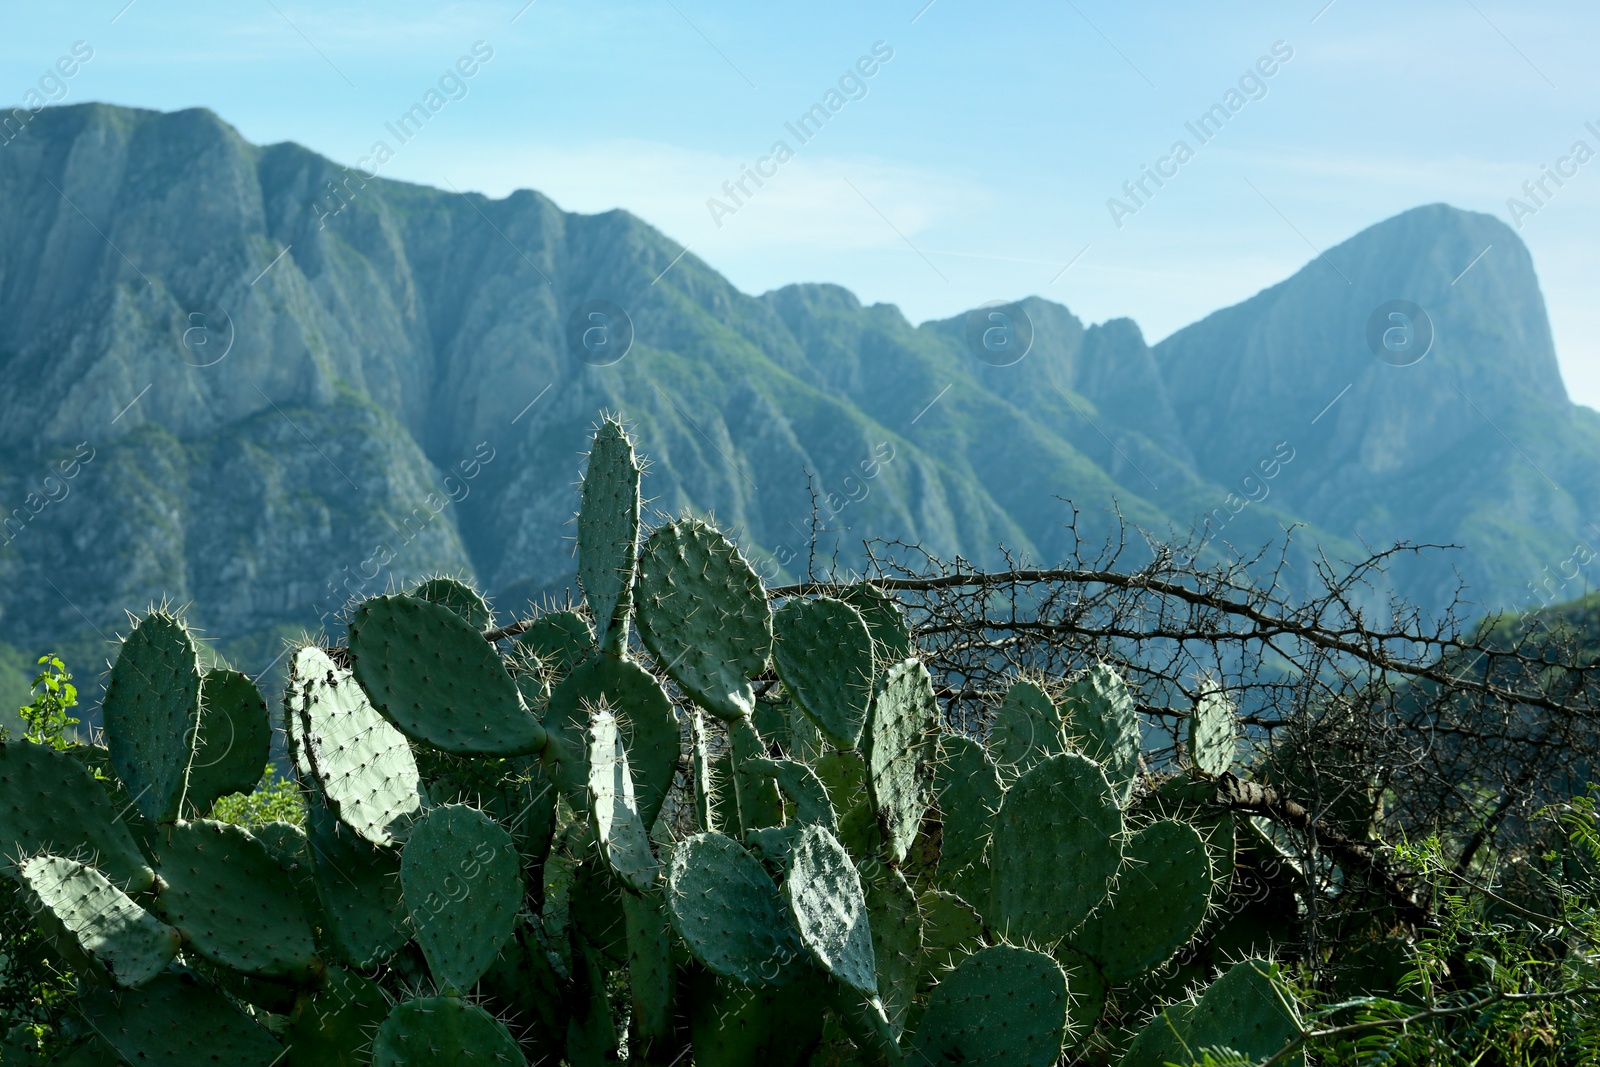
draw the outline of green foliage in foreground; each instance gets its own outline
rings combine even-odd
[[[1015,1065],[1212,1063],[1444,1062],[1469,1047],[1505,1063],[1580,1063],[1594,1044],[1576,982],[1588,982],[1600,862],[1589,801],[1573,802],[1560,840],[1522,882],[1560,898],[1502,897],[1445,868],[1442,847],[1425,842],[1401,857],[1435,879],[1441,923],[1412,938],[1382,919],[1361,931],[1399,967],[1330,1004],[1315,954],[1286,959],[1273,950],[1301,944],[1302,913],[1316,892],[1267,829],[1219,801],[1219,785],[1240,774],[1235,710],[1217,689],[1201,687],[1184,767],[1155,779],[1142,768],[1135,693],[1105,664],[1070,679],[1016,679],[980,738],[950,731],[900,606],[868,585],[773,602],[737,548],[710,524],[685,518],[639,538],[639,461],[619,423],[598,429],[580,511],[580,580],[601,617],[555,611],[487,641],[494,614],[473,589],[449,578],[355,605],[344,645],[295,649],[283,704],[294,774],[262,773],[270,733],[265,705],[250,679],[203,661],[182,619],[151,611],[122,644],[103,703],[105,748],[70,741],[75,690],[58,660],[40,674],[26,738],[0,743],[0,921],[8,925],[0,1002],[17,1062],[332,1064],[518,1063]]]

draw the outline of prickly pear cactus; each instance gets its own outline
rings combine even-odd
[[[292,650],[281,721],[306,825],[231,826],[205,819],[220,795],[251,788],[267,755],[270,721],[255,681],[225,668],[201,673],[195,640],[175,615],[151,612],[121,646],[103,705],[108,750],[0,742],[0,866],[63,967],[81,980],[80,1032],[100,1035],[61,1062],[389,1065],[549,1062],[646,1065],[1055,1064],[1063,1053],[1140,1066],[1217,1045],[1265,1057],[1299,1026],[1273,964],[1246,960],[1189,1003],[1150,1001],[1176,956],[1184,983],[1205,978],[1200,953],[1234,865],[1235,835],[1255,832],[1218,803],[1215,779],[1233,770],[1238,718],[1219,690],[1202,689],[1178,777],[1147,777],[1134,692],[1104,663],[1073,679],[1017,678],[992,695],[993,722],[973,735],[953,731],[901,604],[865,582],[786,597],[778,610],[734,542],[702,519],[672,521],[639,545],[641,461],[617,418],[598,428],[581,496],[577,573],[586,601],[496,629],[485,598],[462,579],[435,579],[351,606],[346,644]]]

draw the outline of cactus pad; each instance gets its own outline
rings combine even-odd
[[[867,784],[879,826],[884,830],[889,858],[895,862],[903,860],[919,830],[932,793],[939,712],[930,674],[919,660],[906,660],[889,669],[879,682],[872,703],[866,738]]]
[[[473,987],[512,935],[523,894],[520,859],[509,834],[481,812],[464,805],[447,805],[430,810],[416,825],[401,855],[401,883],[413,930],[435,980],[444,988],[464,993]]]
[[[1034,682],[1023,680],[1011,684],[996,712],[989,741],[996,762],[1012,778],[1024,773],[1041,760],[1064,750],[1061,734],[1062,725],[1061,716],[1047,693]]]
[[[834,836],[824,827],[814,825],[803,828],[791,849],[784,890],[790,914],[802,942],[818,964],[850,988],[870,997],[878,993],[873,943],[863,887],[853,862]]]
[[[533,620],[524,632],[516,638],[517,645],[536,656],[544,666],[552,681],[557,683],[593,653],[596,645],[587,620],[575,610],[560,610],[547,613]]]
[[[374,707],[406,736],[453,754],[500,757],[538,753],[545,745],[544,729],[523,703],[515,683],[495,650],[476,629],[449,608],[413,597],[394,595],[370,598],[357,609],[349,627],[349,646],[353,675],[370,698]]]
[[[1234,708],[1226,693],[1213,683],[1207,682],[1203,687],[1189,722],[1188,751],[1193,766],[1204,775],[1214,777],[1227,773],[1233,765],[1238,745],[1238,730]]]
[[[875,655],[879,670],[917,655],[908,621],[898,601],[873,585],[863,582],[851,586],[841,591],[840,597],[860,612],[872,636]]]
[[[935,987],[907,1063],[916,1067],[953,1063],[1003,1064],[1007,1067],[1052,1067],[1060,1054],[1065,1030],[1068,996],[1067,981],[1059,965],[1048,955],[1002,944],[968,956]]]
[[[670,700],[655,677],[636,663],[599,653],[572,671],[553,691],[544,719],[551,740],[542,756],[549,779],[576,804],[586,804],[588,783],[588,727],[591,710],[605,705],[617,711],[623,742],[627,749],[641,821],[647,828],[653,825],[662,807],[678,765],[680,732]]]
[[[87,768],[70,754],[27,741],[0,742],[0,873],[19,858],[44,853],[76,857],[92,863],[113,884],[131,894],[151,888],[155,875],[105,792]]]
[[[799,826],[812,825],[821,826],[836,835],[838,831],[837,819],[826,789],[816,773],[806,765],[796,761],[753,758],[746,761],[745,768],[753,773],[774,778],[783,793],[795,807],[794,824]]]
[[[271,728],[265,702],[253,681],[238,671],[216,668],[203,674],[199,728],[186,791],[187,808],[202,817],[209,814],[214,802],[227,794],[252,792],[270,756]]]
[[[1124,846],[1124,861],[1110,898],[1072,938],[1074,946],[1096,961],[1104,975],[1113,982],[1132,979],[1161,965],[1197,932],[1207,912],[1213,883],[1212,869],[1204,841],[1194,827],[1172,820],[1157,820],[1130,837]]]
[[[788,693],[835,746],[845,749],[856,748],[864,728],[871,697],[874,674],[873,637],[859,611],[842,601],[828,598],[812,599],[794,598],[773,615],[773,663]]]
[[[522,1065],[526,1062],[515,1040],[505,1026],[481,1008],[454,997],[434,997],[408,1001],[395,1006],[379,1027],[372,1043],[372,1067],[450,1067],[462,1063],[494,1065]]]
[[[670,869],[667,892],[670,922],[691,953],[714,973],[753,986],[784,986],[806,972],[806,951],[788,918],[778,890],[758,859],[730,838],[713,832],[689,837],[675,848]]]
[[[1127,806],[1139,768],[1140,730],[1132,695],[1122,678],[1109,665],[1099,664],[1069,687],[1063,703],[1066,733],[1077,749],[1100,764],[1114,791],[1119,808]]]
[[[935,790],[943,824],[943,836],[937,876],[944,879],[980,861],[989,843],[1004,793],[998,770],[982,744],[960,734],[943,734],[938,741],[939,757],[936,764]]]
[[[22,862],[17,871],[30,912],[38,919],[48,916],[46,928],[55,927],[56,942],[68,950],[69,957],[77,955],[96,962],[119,986],[135,987],[154,977],[170,964],[180,948],[180,933],[157,920],[95,870],[76,861],[56,856],[39,856]]]
[[[761,581],[736,547],[723,534],[698,519],[686,518],[659,528],[648,538],[640,558],[637,594],[639,635],[665,671],[692,697],[715,716],[730,721],[748,716],[754,709],[754,690],[750,680],[764,670],[772,640],[771,615]]]
[[[893,1039],[897,1041],[905,1029],[913,1004],[919,975],[922,969],[923,923],[916,894],[899,870],[875,863],[871,868],[871,876],[865,879],[865,893],[878,979],[878,990],[885,1019]]]
[[[483,596],[469,584],[458,579],[446,576],[440,576],[420,582],[410,593],[414,597],[448,607],[479,632],[487,631],[493,626],[494,618],[492,609]]]
[[[359,975],[337,967],[329,969],[322,987],[310,996],[298,999],[283,1037],[287,1050],[283,1067],[369,1067],[372,1036],[390,1012],[390,1004],[381,987]]]
[[[217,989],[188,972],[166,971],[137,990],[95,992],[83,1000],[84,1013],[91,1028],[118,1052],[127,1064],[227,1064],[231,1067],[268,1067],[279,1062],[284,1051],[268,1031],[248,1017]]]
[[[596,623],[598,646],[618,656],[627,647],[628,625],[638,548],[641,468],[628,434],[616,418],[606,418],[596,430],[582,486],[581,507],[578,519],[578,578]]]
[[[806,1067],[823,1034],[823,976],[813,971],[786,989],[750,988],[699,970],[692,975],[688,1003],[693,1067]]]
[[[996,825],[991,858],[992,878],[989,924],[1003,936],[1046,944],[1070,933],[1104,897],[1121,860],[1122,820],[1111,789],[1097,763],[1077,754],[1060,754],[1040,763],[1017,781],[1003,799]]]
[[[654,888],[660,876],[660,866],[653,852],[646,827],[639,814],[627,753],[615,715],[609,708],[596,713],[590,725],[589,788],[594,833],[602,856],[609,867],[622,881],[637,892],[647,892]]]
[[[128,787],[140,812],[153,823],[176,820],[180,813],[200,716],[201,674],[195,645],[183,622],[164,612],[152,612],[139,622],[123,643],[108,681],[102,708],[103,724],[113,766],[122,782]]]
[[[320,971],[310,924],[302,911],[294,884],[267,848],[240,827],[209,821],[175,824],[160,836],[160,874],[163,883],[156,899],[156,912],[183,935],[185,944],[207,960],[258,977],[304,979]]]
[[[400,857],[397,850],[373,845],[345,826],[315,797],[307,805],[308,842],[315,890],[324,917],[323,932],[340,958],[352,967],[369,967],[389,958],[411,938],[406,928],[406,912],[400,886]]]
[[[954,968],[965,955],[984,947],[984,928],[980,914],[956,894],[932,888],[918,897],[918,908],[923,918],[923,941],[925,969],[936,979],[942,971]]]
[[[1278,964],[1260,959],[1245,959],[1235,964],[1208,987],[1196,1003],[1172,1005],[1141,1028],[1120,1062],[1125,1067],[1136,1067],[1172,1061],[1188,1062],[1199,1058],[1202,1049],[1226,1047],[1257,1063],[1271,1057],[1302,1030],[1289,993],[1281,987]],[[1305,1065],[1305,1056],[1302,1050],[1279,1062],[1291,1065]]]
[[[337,816],[356,833],[376,846],[387,846],[404,837],[422,805],[417,764],[406,738],[373,709],[364,691],[320,649],[310,645],[295,652],[285,695],[286,712],[299,724],[295,737],[300,760]]]

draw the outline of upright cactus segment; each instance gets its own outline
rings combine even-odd
[[[773,662],[784,687],[833,745],[847,750],[858,746],[872,696],[874,669],[872,636],[860,612],[841,600],[794,598],[773,615]]]
[[[1189,722],[1188,749],[1191,763],[1203,775],[1214,777],[1227,773],[1234,763],[1238,744],[1238,728],[1233,705],[1225,693],[1213,682],[1207,681],[1203,686]]]
[[[639,536],[641,467],[628,434],[616,418],[606,418],[596,431],[582,487],[582,502],[578,520],[578,578],[596,623],[598,648],[618,657],[626,650]]]
[[[413,931],[435,979],[443,989],[465,992],[472,988],[511,937],[522,901],[521,864],[509,833],[482,813],[465,805],[447,805],[430,810],[416,825],[401,855],[401,881]]]
[[[670,699],[654,676],[636,663],[601,654],[592,657],[573,670],[552,693],[544,724],[550,740],[542,756],[548,777],[577,806],[587,805],[589,740],[587,732],[592,710],[604,706],[619,710],[622,741],[627,748],[641,822],[649,829],[658,817],[676,771],[679,755],[679,729]]]
[[[312,778],[336,816],[361,837],[377,846],[387,846],[404,837],[421,807],[420,777],[414,756],[406,738],[378,713],[347,670],[337,667],[322,649],[308,645],[293,655],[285,696],[286,716],[296,725],[291,734],[304,772]]]
[[[1193,1003],[1172,1005],[1152,1019],[1140,1030],[1121,1060],[1122,1067],[1145,1067],[1149,1064],[1198,1061],[1204,1050],[1227,1048],[1258,1063],[1274,1055],[1303,1029],[1292,999],[1280,980],[1278,964],[1266,960],[1247,959],[1234,964]],[[1281,1062],[1304,1066],[1305,1054],[1299,1051]]]
[[[121,781],[128,787],[140,812],[152,822],[169,822],[179,818],[200,718],[201,674],[196,646],[183,622],[163,611],[154,611],[141,620],[124,641],[110,675],[102,708],[103,724],[113,765]]]
[[[660,866],[653,852],[646,827],[639,812],[627,754],[615,714],[609,709],[600,709],[590,724],[589,789],[594,832],[602,857],[615,875],[636,892],[649,892],[655,888],[660,876]]]
[[[437,576],[420,583],[409,592],[414,597],[448,607],[479,632],[486,631],[493,627],[494,618],[492,609],[484,597],[470,585],[459,579],[446,576]]]
[[[957,734],[945,734],[939,738],[935,780],[935,790],[943,824],[943,836],[937,876],[942,881],[980,861],[989,843],[1004,793],[998,769],[981,743]]]
[[[1012,777],[1019,776],[1043,759],[1063,751],[1061,716],[1048,694],[1035,682],[1023,680],[1015,683],[1009,688],[996,713],[990,737],[990,744],[1000,767]]]
[[[413,597],[396,595],[370,598],[356,610],[348,631],[353,675],[371,699],[374,707],[406,736],[452,754],[497,757],[536,754],[545,746],[545,730],[524,704],[515,683],[493,647],[471,625],[447,607]]]
[[[1092,958],[1108,980],[1126,981],[1157,968],[1193,936],[1205,918],[1213,883],[1212,870],[1204,841],[1193,827],[1173,820],[1157,820],[1130,837],[1124,847],[1124,862],[1111,897],[1072,938],[1073,946]]]
[[[804,974],[806,951],[786,915],[780,892],[758,860],[730,837],[707,832],[687,839],[675,848],[668,881],[667,896],[671,924],[692,955],[714,973],[750,986],[784,986]]]
[[[372,1043],[372,1067],[442,1067],[464,1063],[492,1065],[520,1065],[526,1063],[515,1040],[505,1026],[481,1008],[454,997],[433,997],[408,1001],[396,1006],[379,1027]]]
[[[180,949],[180,934],[147,912],[93,868],[63,857],[39,856],[20,863],[17,873],[29,911],[53,936],[53,941],[74,965],[93,973],[102,973],[122,987],[138,987],[165,969]]]
[[[282,1059],[283,1049],[267,1030],[255,1022],[218,990],[185,971],[167,971],[137,989],[117,992],[99,991],[84,999],[84,1011],[92,1030],[116,1050],[127,1064],[180,1064],[213,1063],[250,1067],[271,1067]]]
[[[888,856],[896,863],[904,859],[919,829],[932,793],[939,712],[930,674],[919,660],[906,660],[889,669],[879,682],[872,702],[866,748],[868,788],[879,825],[884,833]]]
[[[848,587],[841,592],[841,598],[859,611],[869,628],[874,644],[874,653],[880,670],[917,655],[910,627],[903,610],[897,601],[870,583],[863,582]]]
[[[764,669],[772,642],[771,615],[761,581],[736,547],[718,531],[698,519],[686,518],[659,528],[648,538],[639,561],[637,594],[639,635],[664,670],[692,697],[715,716],[730,721],[748,717],[756,706],[751,680]]]
[[[152,887],[155,875],[110,799],[88,769],[73,756],[47,746],[24,741],[0,742],[0,875],[19,858],[48,853],[81,859],[92,863],[113,884],[127,893],[139,893]]]
[[[790,760],[748,759],[744,765],[747,771],[772,778],[795,809],[794,826],[801,827],[815,825],[824,828],[831,834],[838,834],[838,821],[825,787],[814,771],[803,763]]]
[[[587,620],[575,611],[564,609],[546,613],[533,620],[525,631],[516,638],[517,645],[537,656],[550,676],[553,684],[557,683],[594,652],[596,645]]]
[[[1139,725],[1132,695],[1123,679],[1108,665],[1100,664],[1090,670],[1068,689],[1063,705],[1066,721],[1065,731],[1080,751],[1101,765],[1107,779],[1114,789],[1118,807],[1127,807],[1138,774],[1141,743]]]
[[[208,821],[177,824],[162,833],[160,860],[161,885],[154,905],[159,915],[182,934],[186,946],[209,961],[255,977],[307,980],[320,973],[324,965],[316,956],[313,931],[301,908],[294,884],[266,847],[239,827]]]
[[[1124,826],[1111,789],[1098,765],[1083,756],[1062,753],[1040,763],[1014,784],[1000,807],[993,844],[990,924],[1003,936],[1046,944],[1070,934],[1105,896],[1122,858],[1118,838]]]
[[[264,700],[255,684],[242,673],[224,668],[207,671],[202,678],[199,728],[186,791],[186,804],[198,817],[209,815],[212,805],[223,796],[253,791],[270,756],[271,726]]]
[[[912,1052],[907,1059],[908,1067],[929,1067],[953,1063],[1003,1064],[1007,1067],[1051,1067],[1058,1061],[1064,1037],[1068,997],[1067,980],[1059,965],[1046,954],[1002,944],[970,955],[935,986]],[[1163,1062],[1150,1059],[1145,1067]]]
[[[341,968],[330,968],[322,987],[296,1004],[283,1037],[285,1048],[284,1067],[370,1067],[373,1035],[390,1013],[390,1005],[381,987],[361,976]]]
[[[387,960],[410,940],[405,903],[401,891],[399,851],[375,845],[344,825],[315,797],[308,805],[308,844],[314,888],[324,920],[322,932],[339,958],[351,967],[366,968]]]
[[[906,1027],[912,1010],[918,979],[923,969],[924,923],[916,894],[899,870],[883,865],[875,865],[871,876],[865,879],[865,893],[878,979],[878,990],[889,1032],[897,1042]]]
[[[851,989],[870,997],[878,995],[876,965],[864,891],[854,864],[836,838],[825,828],[813,825],[802,830],[791,851],[784,889],[790,915],[801,940],[813,959],[825,970]]]

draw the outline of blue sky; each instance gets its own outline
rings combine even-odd
[[[1151,341],[1285,277],[1322,249],[1395,212],[1436,200],[1509,218],[1506,201],[1566,152],[1600,114],[1594,48],[1600,8],[1569,1],[1536,6],[1491,0],[1388,4],[1358,0],[1203,5],[1070,0],[1052,4],[909,0],[771,5],[704,0],[486,0],[470,3],[120,0],[10,6],[0,47],[0,100],[19,102],[40,84],[67,102],[97,100],[162,109],[209,106],[258,144],[291,139],[353,166],[397,118],[479,41],[494,51],[445,109],[381,168],[385,176],[500,195],[535,187],[571,211],[633,210],[752,293],[795,281],[837,281],[868,302],[894,302],[915,322],[1034,292],[1062,302],[1088,322],[1130,315]],[[1600,159],[1582,168],[1520,228],[1540,274],[1568,387],[1576,400],[1600,407],[1600,301],[1594,300],[1595,238],[1600,232]],[[1105,202],[1162,157],[1191,122],[1280,43],[1292,52],[1221,131],[1118,228]],[[836,114],[804,145],[785,128],[854,71]],[[48,70],[80,40],[94,52],[70,80],[51,82]],[[758,163],[771,175],[734,202],[721,187]],[[878,41],[893,57],[856,70]],[[781,138],[794,158],[759,163]]]

